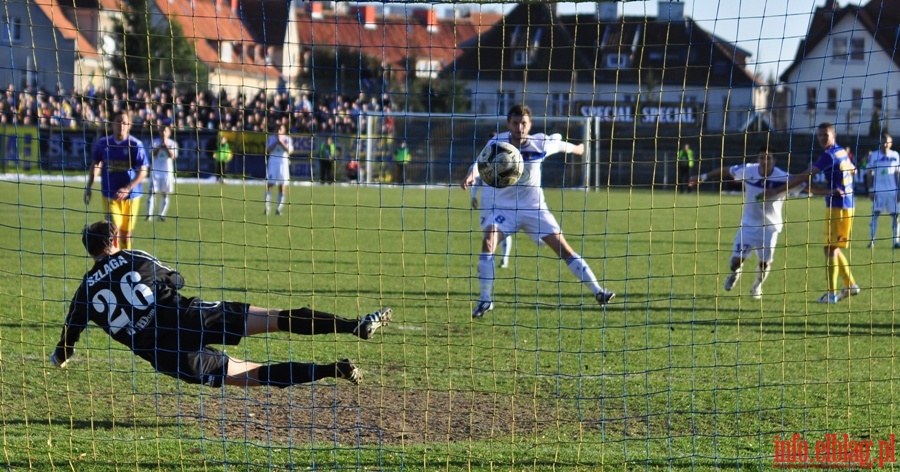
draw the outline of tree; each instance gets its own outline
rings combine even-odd
[[[470,102],[465,90],[465,83],[457,81],[453,76],[439,79],[423,78],[412,80],[406,95],[406,109],[411,112],[445,113],[466,112],[470,110]]]
[[[194,46],[186,39],[183,30],[177,22],[167,21],[155,26],[150,23],[151,16],[147,0],[123,0],[123,11],[121,19],[115,21],[113,32],[118,49],[111,59],[112,66],[121,78],[134,78],[138,85],[147,89],[167,84],[173,85],[182,92],[208,89],[208,67],[198,60]]]
[[[882,132],[882,128],[881,117],[878,109],[874,110],[869,124],[869,128],[868,135],[872,137],[876,137],[880,136]]]
[[[337,96],[357,96],[362,92],[367,93],[380,92],[380,81],[376,78],[381,77],[383,71],[376,59],[363,55],[360,51],[346,48],[333,48],[313,47],[311,53],[311,61],[308,65],[306,72],[298,78],[297,84],[302,87],[307,86],[321,94],[327,94],[331,93]]]

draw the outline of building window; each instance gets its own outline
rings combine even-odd
[[[2,27],[0,42],[4,44],[16,44],[21,42],[21,38],[22,22],[20,17],[11,17],[8,22],[4,23]]]
[[[833,37],[832,40],[832,55],[833,61],[837,62],[841,62],[846,60],[847,56],[847,37]]]
[[[864,38],[850,38],[850,60],[864,60],[864,56],[865,42]]]
[[[827,110],[837,110],[837,89],[833,88],[829,88],[827,91]]]
[[[551,115],[564,116],[568,115],[569,93],[551,93],[549,97],[549,112]]]
[[[537,27],[532,29],[527,27],[516,26],[510,38],[509,46],[513,49],[512,64],[516,67],[522,67],[530,65],[537,55],[541,40],[543,28]]]
[[[877,110],[881,111],[884,107],[884,94],[883,90],[879,89],[875,89],[873,92],[873,107]]]
[[[529,55],[527,51],[521,49],[513,51],[513,59],[512,61],[514,66],[523,67],[529,65]]]
[[[842,62],[848,59],[853,60],[864,60],[865,56],[865,38],[839,36],[832,39],[832,57],[834,62]]]
[[[852,89],[852,108],[858,110],[862,108],[863,96],[862,89]]]
[[[497,115],[506,115],[509,110],[515,102],[515,92],[507,91],[499,91],[497,95],[497,100],[498,106]]]
[[[807,89],[807,108],[811,110],[816,108],[816,99],[817,89],[811,87]]]
[[[608,54],[605,56],[606,60],[606,68],[615,69],[623,68],[627,68],[629,64],[629,59],[627,55],[619,54]]]
[[[416,78],[421,78],[436,79],[440,70],[440,62],[435,60],[427,60],[423,59],[416,62],[416,70],[415,74]]]

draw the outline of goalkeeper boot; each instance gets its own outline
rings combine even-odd
[[[344,379],[358,385],[362,378],[362,374],[358,367],[349,359],[342,359],[335,363],[335,378]]]
[[[841,299],[838,293],[827,292],[817,300],[818,303],[835,304],[842,300]]]
[[[359,324],[354,330],[354,334],[356,334],[363,339],[369,339],[373,338],[376,331],[377,330],[392,320],[392,309],[388,307],[384,307],[379,310],[365,316],[361,319]]]
[[[493,302],[489,301],[478,301],[476,306],[472,313],[472,318],[480,318],[484,316],[487,312],[493,310]]]

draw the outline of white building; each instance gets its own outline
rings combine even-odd
[[[823,7],[818,7],[811,21],[807,37],[799,46],[794,62],[780,77],[788,92],[786,118],[790,132],[813,133],[816,124],[828,121],[836,125],[839,136],[857,137],[878,134],[882,128],[889,129],[892,122],[900,123],[900,56],[896,52],[900,22],[900,0],[871,0],[867,5],[840,7],[835,0],[827,0]]]

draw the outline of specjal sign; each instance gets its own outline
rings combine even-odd
[[[583,103],[576,106],[582,116],[599,118],[600,122],[636,124],[647,126],[672,126],[676,125],[699,126],[699,111],[696,105],[661,103],[642,105],[638,111],[633,104],[611,104]]]

